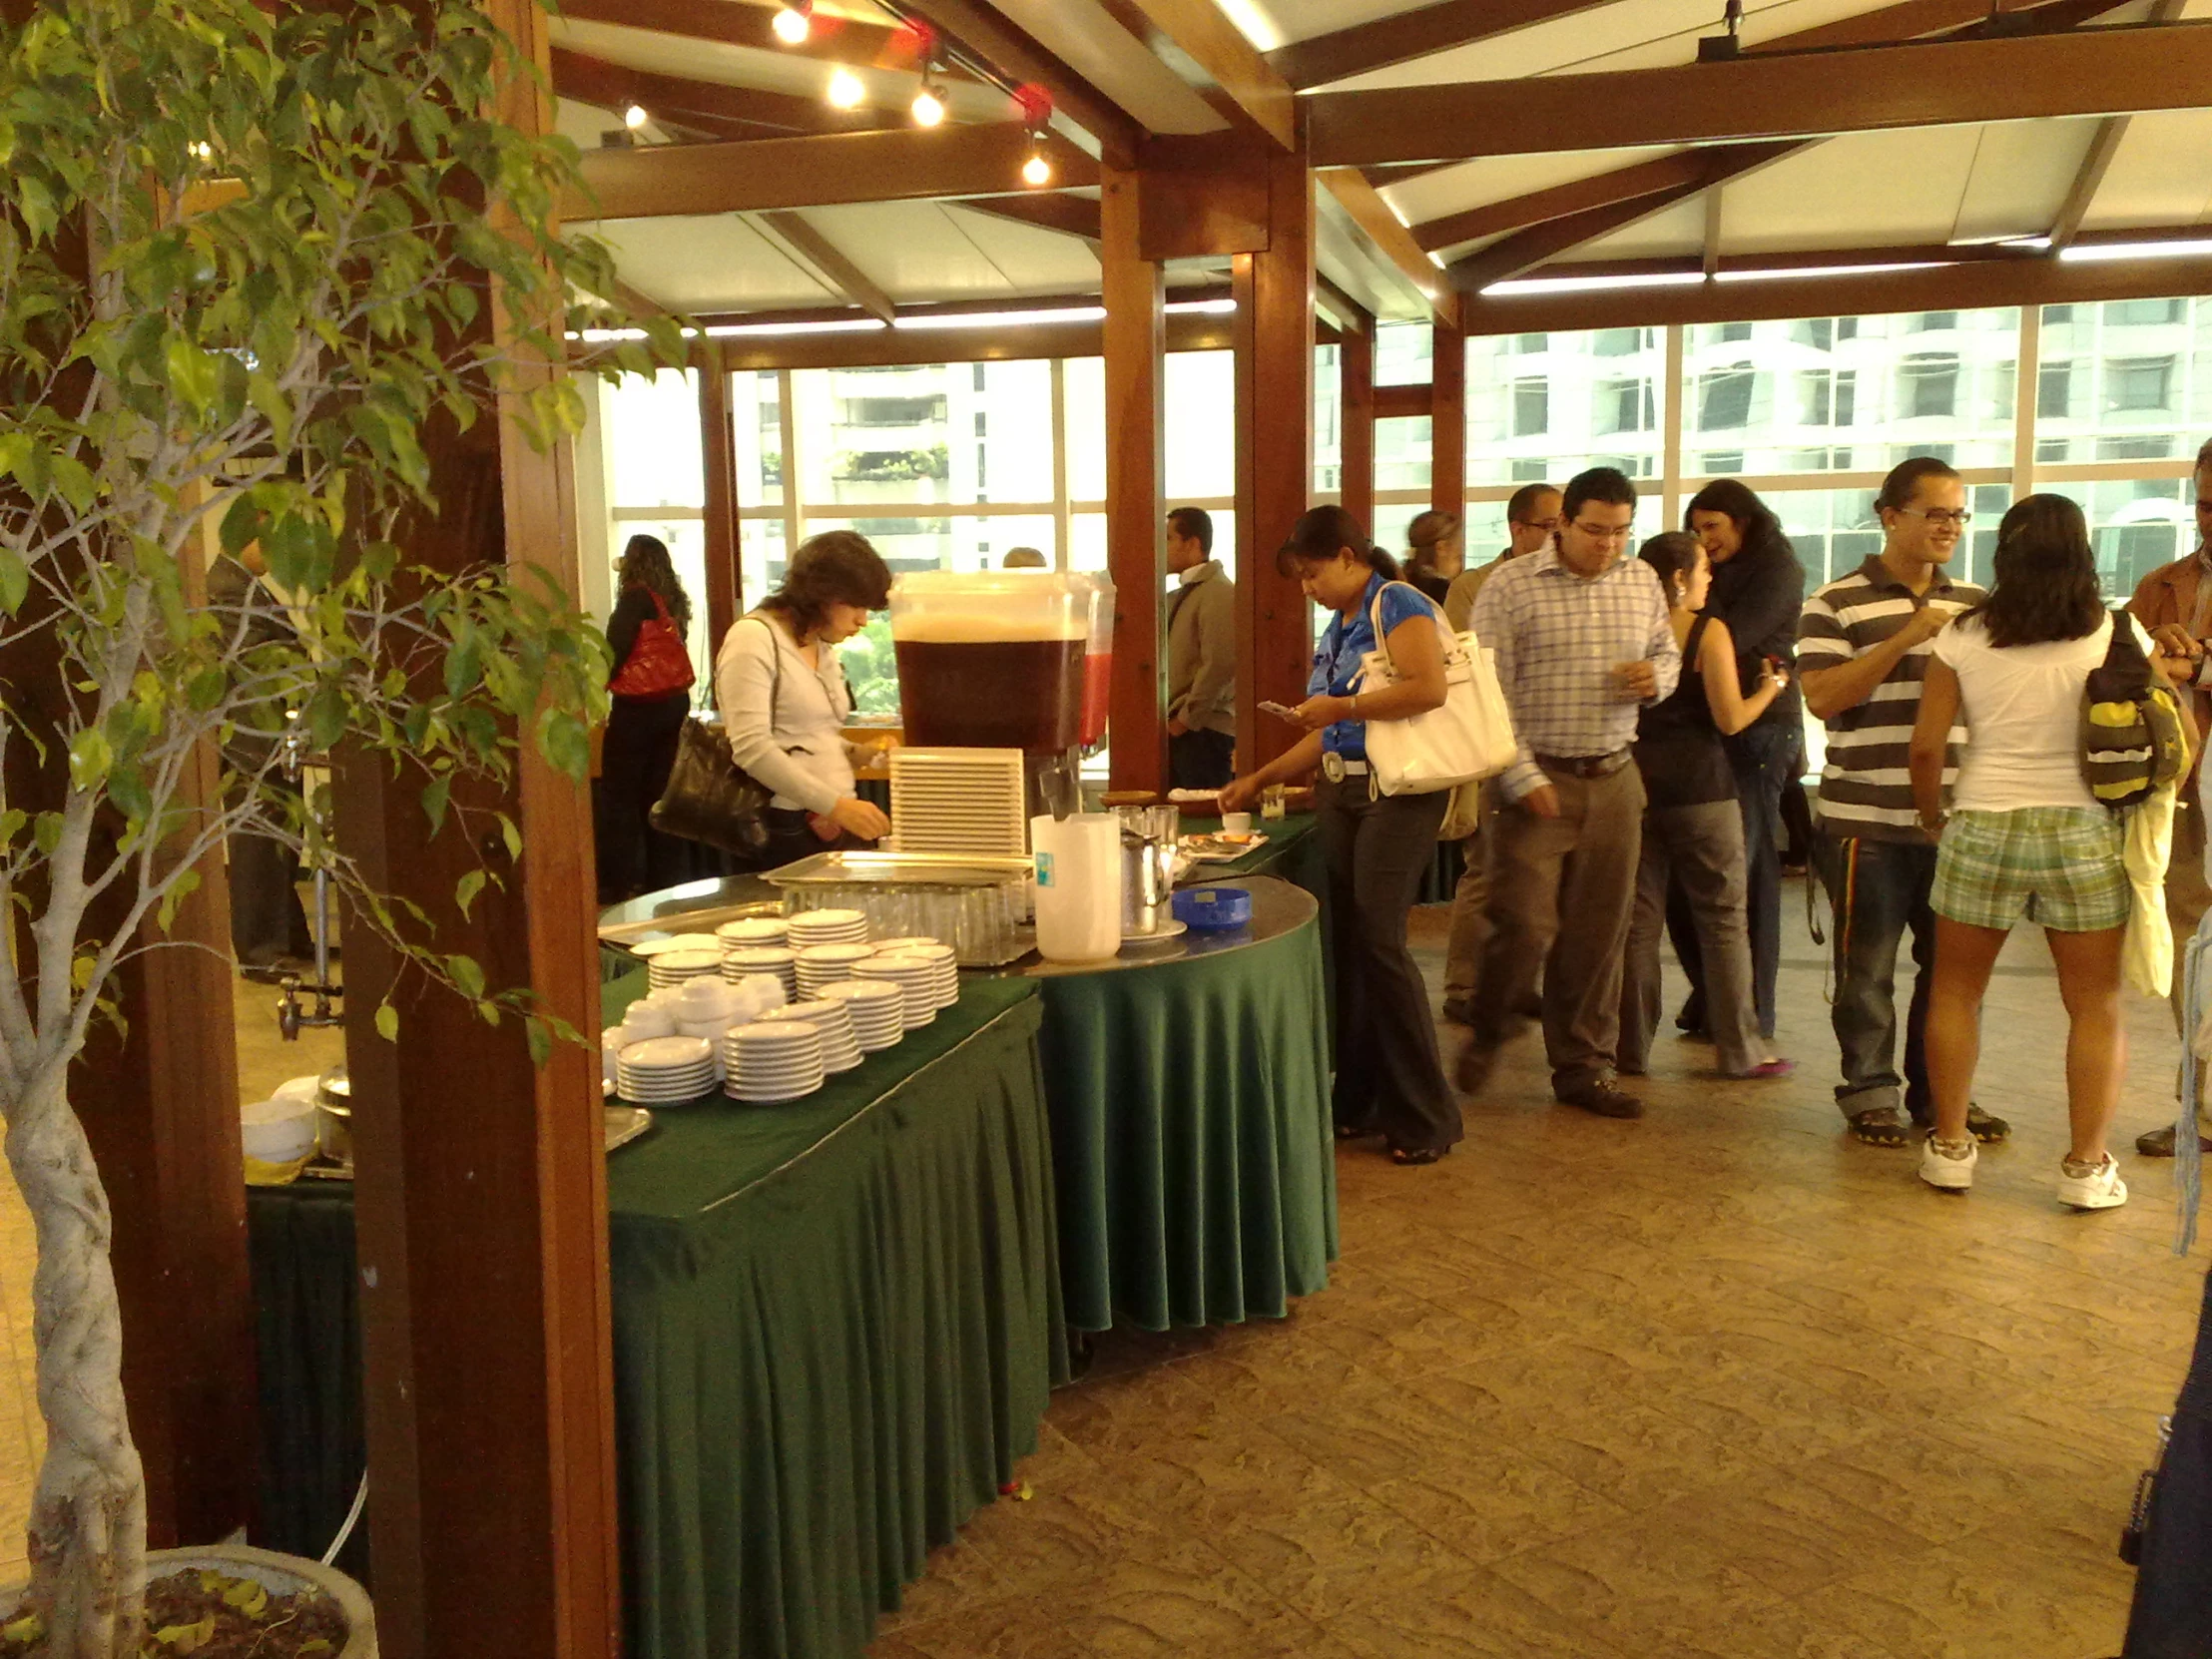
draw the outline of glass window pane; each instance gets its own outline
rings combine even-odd
[[[1314,488],[1315,492],[1337,492],[1341,486],[1342,434],[1340,348],[1336,343],[1324,343],[1315,347]]]
[[[1657,478],[1662,465],[1666,403],[1664,330],[1647,327],[1479,336],[1470,340],[1466,400],[1469,484],[1478,487],[1565,479],[1592,465],[1613,465],[1638,478]]]
[[[730,399],[737,463],[740,510],[783,505],[783,448],[780,377],[769,371],[739,371],[732,374]]]
[[[1097,502],[1105,499],[1105,436],[1103,362],[1101,357],[1067,358],[1064,367],[1068,485],[1071,500]]]
[[[622,518],[612,523],[609,545],[617,569],[629,537],[640,533],[657,537],[667,545],[674,569],[692,605],[692,621],[686,641],[695,671],[705,673],[712,660],[714,644],[708,634],[703,522],[698,518],[658,520]],[[612,582],[610,591],[620,591]]]
[[[1431,421],[1429,416],[1383,418],[1375,421],[1375,487],[1380,491],[1428,488],[1431,481]]]
[[[782,517],[740,517],[740,558],[741,606],[748,609],[757,604],[781,584],[789,557],[785,542],[786,527]]]
[[[653,377],[629,375],[602,390],[602,421],[608,455],[611,507],[704,506],[704,476],[696,384],[693,371],[663,370]]]
[[[950,398],[945,365],[898,366],[805,370],[792,374],[797,439],[802,459],[801,499],[806,505],[926,504],[950,500]]]
[[[1933,454],[1962,468],[2008,466],[2011,456],[2018,312],[2003,308],[1848,318],[1821,318],[1702,325],[1687,329],[1683,370],[1683,472],[1687,478],[1848,470],[1883,471],[1912,454]],[[2037,387],[2040,399],[2053,395],[2047,380]]]
[[[927,516],[894,512],[878,515],[853,514],[839,519],[809,517],[803,531],[810,536],[833,529],[851,529],[867,537],[891,569],[949,569],[969,572],[1000,569],[1005,553],[1018,546],[1034,547],[1045,554],[1048,563],[1054,559],[1054,519],[1048,514],[1016,514]]]
[[[2036,457],[2042,463],[2190,458],[2212,414],[2212,341],[2203,337],[2212,315],[2200,298],[2176,298],[2043,307],[2036,414]]]
[[[2148,572],[2189,552],[2195,546],[2194,491],[2192,479],[2138,479],[2057,485],[2058,489],[2081,502],[2088,516],[2105,594],[2115,602],[2125,599]]]
[[[1376,333],[1375,382],[1380,385],[1430,383],[1433,346],[1433,329],[1426,323],[1382,321],[1378,323]]]
[[[1235,415],[1234,352],[1220,351],[1170,353],[1165,362],[1165,491],[1171,507],[1195,499],[1232,496],[1235,491]]]

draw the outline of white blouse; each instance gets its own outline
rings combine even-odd
[[[715,665],[716,697],[736,765],[774,792],[772,808],[828,814],[837,802],[855,795],[855,778],[841,731],[853,705],[836,650],[827,642],[817,642],[817,665],[808,664],[781,619],[756,611],[734,623],[723,640]]]

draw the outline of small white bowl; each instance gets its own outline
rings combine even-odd
[[[307,1156],[314,1149],[316,1134],[316,1113],[312,1102],[286,1097],[278,1097],[244,1105],[241,1110],[242,1147],[246,1155],[266,1163],[282,1164]]]

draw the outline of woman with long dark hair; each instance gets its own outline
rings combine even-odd
[[[2155,647],[2135,619],[2106,611],[2082,510],[2066,497],[2035,493],[2014,504],[1998,525],[1991,593],[1936,636],[1909,752],[1915,803],[1925,829],[1941,831],[1931,903],[1937,920],[1925,1038],[1935,1121],[1924,1147],[1919,1173],[1931,1186],[1955,1191],[1970,1187],[1978,1151],[1965,1119],[1979,1044],[1979,1011],[1991,968],[2012,926],[2023,919],[2043,927],[2070,1022],[2065,1065],[2072,1141],[2057,1184],[2059,1201],[2078,1210],[2117,1207],[2128,1193],[2105,1143],[2124,1074],[2127,1035],[2121,1008],[2122,948],[2132,891],[2123,862],[2124,821],[2094,800],[2082,775],[2080,727],[2084,683],[2105,660],[2116,626],[2127,627],[2144,656],[2161,668]],[[1950,731],[1962,720],[1967,732],[1946,816],[1941,783]]]
[[[835,646],[865,627],[869,614],[888,605],[891,574],[870,543],[857,533],[840,529],[811,537],[799,546],[777,591],[731,627],[716,657],[716,693],[734,761],[774,795],[769,811],[770,840],[762,862],[772,868],[825,849],[865,845],[890,831],[882,810],[857,797],[851,756],[841,732],[853,705]]]
[[[1639,716],[1634,752],[1646,795],[1636,892],[1624,954],[1617,1066],[1626,1075],[1644,1075],[1660,1008],[1660,942],[1669,879],[1689,898],[1705,969],[1708,1024],[1717,1048],[1718,1069],[1728,1077],[1770,1079],[1790,1076],[1794,1063],[1776,1057],[1759,1032],[1753,1003],[1746,919],[1744,839],[1734,777],[1723,748],[1723,734],[1741,731],[1759,717],[1788,684],[1783,670],[1764,669],[1762,686],[1746,698],[1737,683],[1737,656],[1726,625],[1703,610],[1711,571],[1702,545],[1686,532],[1665,532],[1642,543],[1638,555],[1657,573],[1684,668],[1675,691]]]
[[[1367,724],[1409,717],[1442,706],[1446,697],[1444,624],[1435,603],[1400,579],[1393,559],[1371,544],[1361,524],[1341,506],[1322,506],[1303,514],[1276,558],[1281,574],[1296,577],[1308,598],[1335,612],[1316,653],[1307,699],[1290,716],[1308,734],[1291,750],[1220,792],[1224,811],[1244,810],[1268,786],[1322,771],[1316,806],[1330,880],[1338,1043],[1333,1108],[1340,1139],[1381,1133],[1399,1165],[1431,1165],[1462,1136],[1461,1114],[1442,1072],[1424,984],[1406,944],[1407,917],[1428,864],[1451,793],[1378,795],[1367,757]],[[1357,689],[1365,654],[1386,649],[1397,683],[1378,691]]]
[[[1740,480],[1722,479],[1702,487],[1687,505],[1684,527],[1704,545],[1713,572],[1705,612],[1725,624],[1735,644],[1742,695],[1751,696],[1764,681],[1772,664],[1788,671],[1794,665],[1797,628],[1804,597],[1804,572],[1775,513]],[[1754,1002],[1762,1035],[1773,1036],[1781,930],[1782,797],[1803,752],[1802,699],[1790,684],[1749,727],[1724,739],[1745,830],[1747,911],[1752,958]],[[1671,929],[1693,992],[1677,1022],[1690,1031],[1704,1027],[1701,971],[1692,927],[1677,925]],[[1669,922],[1687,922],[1686,911]]]
[[[680,843],[653,828],[648,814],[667,788],[696,676],[686,642],[694,611],[665,543],[652,535],[631,536],[616,570],[620,594],[606,627],[614,670],[609,682],[612,704],[603,743],[599,803],[598,883],[602,902],[612,903],[680,881],[684,874]]]

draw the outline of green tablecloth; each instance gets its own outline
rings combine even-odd
[[[1031,982],[964,977],[959,1006],[806,1101],[770,1109],[717,1101],[659,1111],[653,1134],[611,1156],[609,1170],[615,1366],[629,1654],[635,1659],[851,1659],[924,1562],[1034,1447],[1049,1385],[1066,1375],[1045,1110],[1035,1040],[1044,1009]],[[327,1502],[326,1437],[359,1447],[357,1376],[326,1356],[352,1338],[350,1188],[304,1185],[253,1194],[258,1293],[263,1299],[265,1439],[277,1454],[270,1485],[299,1492],[302,1513]],[[644,988],[635,973],[602,992],[616,1010]],[[318,1553],[329,1536],[317,1530],[274,1543]],[[359,1463],[341,1458],[337,1480],[349,1500]],[[301,1410],[296,1389],[323,1389]]]
[[[1289,1298],[1322,1290],[1338,1250],[1338,1222],[1319,917],[1310,911],[1288,932],[1249,946],[1185,960],[1044,977],[1043,1051],[1059,1209],[1062,1284],[1071,1328],[1105,1330],[1119,1317],[1152,1331],[1286,1314]]]

